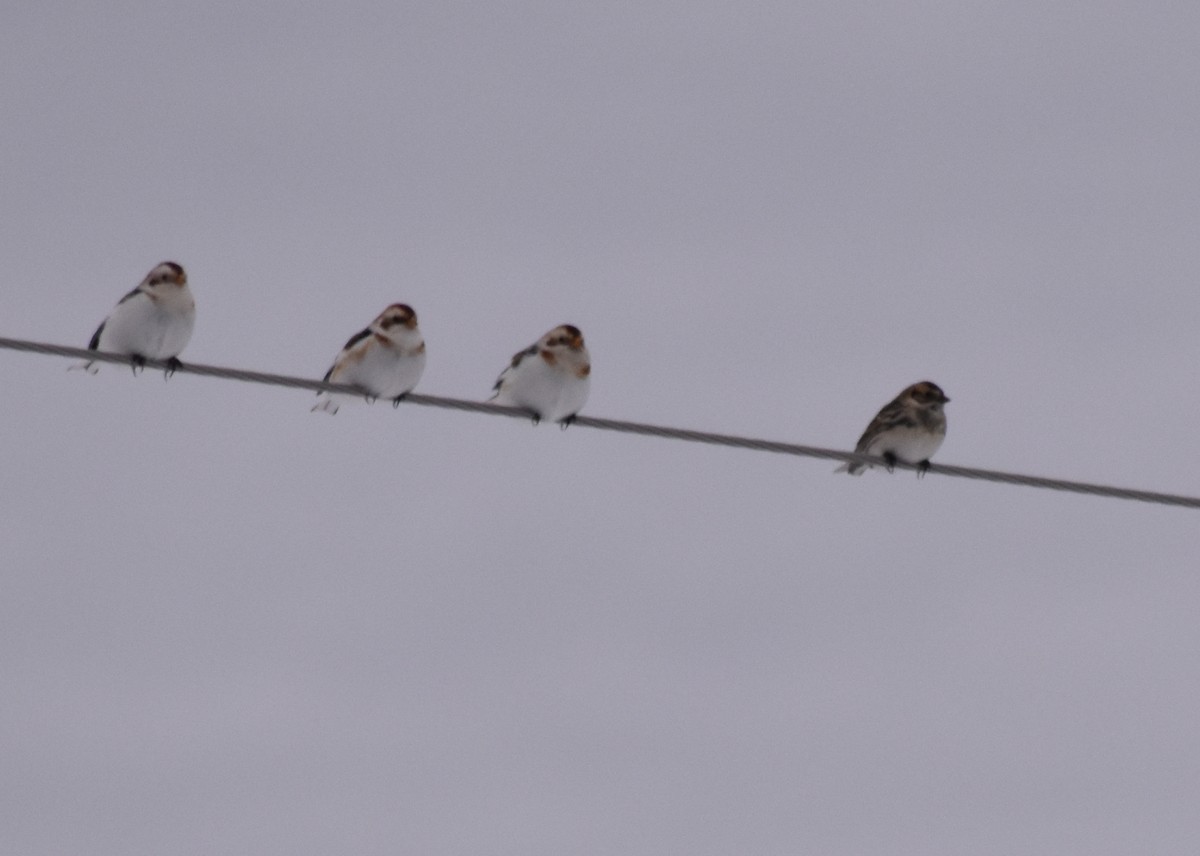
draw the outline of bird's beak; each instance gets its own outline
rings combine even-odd
[[[582,348],[584,343],[582,337],[578,336],[573,338],[571,345],[572,348],[577,350]]]
[[[179,276],[177,284],[181,287],[187,285],[187,278],[185,272],[181,272]]]

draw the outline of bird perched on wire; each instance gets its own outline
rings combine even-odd
[[[945,437],[947,423],[943,408],[950,400],[936,384],[923,380],[908,387],[881,409],[859,440],[855,449],[856,453],[883,457],[892,471],[897,461],[917,466],[919,478],[930,466],[930,459],[940,447]],[[834,471],[858,475],[870,464],[856,463],[845,463]]]
[[[416,313],[409,305],[396,303],[389,306],[374,319],[369,326],[352,337],[337,356],[323,379],[328,382],[358,386],[368,399],[385,398],[397,405],[419,382],[426,364],[426,346],[418,325]],[[318,402],[311,410],[336,414],[341,401],[348,396],[318,392]]]
[[[573,325],[565,324],[552,329],[531,346],[515,354],[494,385],[491,401],[498,404],[532,411],[534,424],[543,419],[559,423],[565,427],[573,421],[586,402],[589,391],[591,364],[581,331]]]
[[[129,357],[135,374],[144,366],[146,360],[165,360],[169,365],[165,376],[170,376],[181,364],[177,358],[191,338],[195,317],[195,305],[184,269],[176,262],[163,262],[152,269],[136,288],[123,297],[93,335],[88,346],[89,350],[125,355]],[[95,360],[73,366],[94,374],[98,369]]]

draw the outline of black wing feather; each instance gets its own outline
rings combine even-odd
[[[91,339],[88,345],[88,350],[98,350],[100,338],[107,322],[107,319],[100,324]]]
[[[357,333],[348,340],[343,349],[343,352],[350,349],[359,342],[373,334],[369,327]],[[332,365],[326,373],[323,379],[326,382],[330,382],[332,373],[336,366],[336,362]]]
[[[356,344],[366,338],[373,334],[370,328],[366,328],[353,336],[349,339],[343,349],[343,351],[348,350]]]
[[[88,350],[98,350],[101,334],[105,327],[108,319],[106,318],[98,327],[88,345]],[[119,300],[117,306],[119,306],[123,303],[142,293],[140,285],[133,289]]]
[[[504,376],[508,371],[517,367],[526,356],[536,355],[539,350],[538,344],[536,343],[527,348],[514,354],[509,366],[497,379],[493,387],[493,392],[498,392],[502,384]]]
[[[140,284],[139,286],[133,289],[119,300],[117,306],[138,295],[140,293],[142,293]]]

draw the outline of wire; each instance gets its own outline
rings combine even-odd
[[[571,424],[596,429],[796,456],[887,466],[882,458],[824,448],[596,417],[578,416]],[[1159,504],[1200,509],[1200,498],[952,465],[930,464],[927,473]],[[188,362],[176,367],[179,372],[224,379],[306,390],[364,396],[360,388],[297,377],[206,365]],[[133,361],[127,356],[57,345],[0,337],[0,348],[131,366]],[[481,402],[412,393],[402,403],[526,419],[532,415],[526,410]],[[165,361],[145,360],[146,367],[168,371],[172,368]],[[898,469],[917,470],[917,466],[898,461],[895,465]]]

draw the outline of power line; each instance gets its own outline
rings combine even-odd
[[[572,425],[611,431],[751,450],[844,462],[856,462],[887,466],[881,458],[825,448],[580,415]],[[930,464],[929,473],[1113,498],[1200,509],[1200,498],[952,465]],[[274,386],[363,396],[363,391],[357,387],[291,376],[206,365],[188,362],[178,367],[178,372]],[[79,348],[0,337],[0,348],[131,366],[130,357]],[[526,419],[531,415],[525,410],[482,402],[413,393],[404,398],[403,403]],[[145,367],[167,371],[171,368],[165,361],[145,360]],[[917,470],[916,466],[897,461],[898,469]]]

